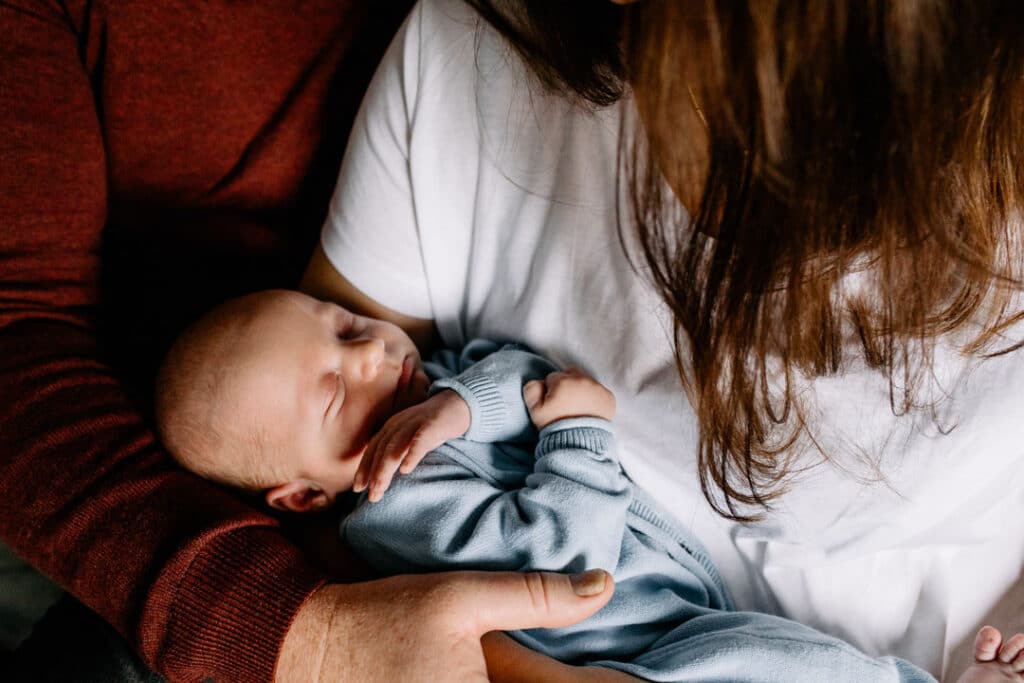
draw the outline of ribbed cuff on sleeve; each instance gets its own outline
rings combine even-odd
[[[290,544],[276,531],[271,529],[243,528],[224,535],[204,548],[192,563],[174,592],[162,651],[158,654],[156,666],[172,680],[203,680],[210,677],[219,683],[272,681],[279,650],[298,610],[310,594],[326,582],[326,577],[307,562],[300,549]]]
[[[486,374],[465,373],[459,378],[448,378],[439,380],[432,385],[430,394],[446,389],[450,389],[456,392],[469,406],[471,417],[470,428],[463,437],[472,441],[487,442],[494,441],[505,424],[507,413],[507,404],[493,378]]]
[[[557,421],[545,427],[540,433],[536,453],[538,458],[559,449],[584,449],[598,455],[605,455],[609,453],[613,438],[610,422],[596,418],[570,418]]]

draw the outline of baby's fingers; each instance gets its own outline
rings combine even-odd
[[[429,452],[443,443],[445,441],[434,438],[429,438],[427,434],[419,433],[411,442],[403,461],[399,469],[400,473],[407,474],[412,472]]]
[[[400,430],[389,438],[381,447],[375,457],[369,477],[369,492],[368,497],[371,502],[377,502],[389,487],[394,474],[404,459],[409,449],[410,438],[405,430]]]
[[[369,487],[375,475],[377,464],[390,447],[400,429],[394,421],[388,421],[378,433],[371,438],[363,457],[357,469],[353,484],[353,491],[358,493]]]
[[[376,502],[380,500],[389,487],[394,475],[405,456],[406,451],[402,451],[397,454],[389,454],[378,459],[370,478],[368,498],[370,502]]]
[[[404,434],[401,440],[395,442],[399,447],[387,452],[382,458],[383,462],[378,464],[382,479],[381,483],[382,491],[387,489],[391,482],[396,470],[406,474],[412,471],[428,453],[442,444],[446,440],[443,435],[443,429],[432,423],[426,422],[418,425]]]
[[[367,488],[370,477],[372,471],[376,453],[379,449],[382,434],[377,434],[367,445],[356,471],[353,480],[353,492],[357,493],[361,492]]]
[[[545,383],[541,380],[533,380],[526,383],[523,387],[523,398],[528,410],[532,410],[542,402],[546,389]]]

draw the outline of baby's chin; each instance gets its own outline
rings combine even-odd
[[[399,399],[395,407],[397,412],[421,403],[427,399],[430,382],[422,368],[418,368],[410,380],[408,388]]]

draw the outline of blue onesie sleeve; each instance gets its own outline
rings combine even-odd
[[[522,388],[529,380],[542,379],[558,369],[552,363],[517,344],[500,345],[487,340],[474,340],[468,344],[458,356],[449,351],[437,355],[427,369],[439,376],[430,389],[431,396],[448,388],[459,394],[470,408],[471,425],[463,439],[487,443],[507,442],[524,443],[536,441],[537,435],[522,398]]]
[[[676,536],[653,523],[642,523],[630,510],[637,497],[614,456],[611,424],[597,418],[572,418],[553,423],[536,435],[522,399],[522,385],[556,370],[550,363],[520,347],[473,341],[461,354],[448,353],[432,371],[442,377],[431,390],[452,389],[470,405],[471,426],[464,438],[453,440],[429,454],[412,473],[397,476],[379,503],[367,503],[365,493],[355,511],[341,524],[345,540],[369,563],[384,573],[457,569],[579,571],[597,566],[616,573],[616,594],[604,609],[584,622],[560,629],[538,629],[511,634],[527,646],[564,661],[599,664],[654,681],[700,681],[704,683],[868,683],[935,683],[931,675],[899,659],[869,657],[842,641],[792,621],[765,614],[724,610],[707,596],[706,576]]]
[[[846,642],[791,620],[764,613],[705,610],[667,631],[656,641],[633,657],[615,660],[590,660],[591,664],[613,668],[647,680],[669,683],[902,683],[938,683],[930,674],[908,662],[894,657],[872,658]]]
[[[613,439],[610,422],[594,418],[574,418],[550,424],[536,437],[522,398],[522,386],[529,380],[542,378],[555,369],[549,362],[516,346],[495,351],[456,376],[437,381],[435,390],[453,389],[467,400],[473,421],[465,438],[451,441],[429,454],[412,473],[397,476],[380,502],[370,504],[362,497],[358,508],[341,524],[345,540],[379,570],[390,572],[468,567],[477,569],[578,571],[598,566],[612,571],[617,564],[631,489],[612,453]],[[530,442],[537,439],[533,452],[511,442]]]

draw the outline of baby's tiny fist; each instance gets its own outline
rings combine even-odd
[[[545,390],[545,385],[543,381],[539,380],[533,380],[526,383],[523,388],[523,398],[528,410],[532,412],[534,408],[538,406],[542,400]]]

